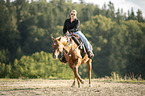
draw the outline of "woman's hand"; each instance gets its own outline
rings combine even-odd
[[[65,34],[67,37],[69,35],[69,31],[68,30]]]

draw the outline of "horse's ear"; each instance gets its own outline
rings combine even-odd
[[[51,36],[52,40],[55,40],[52,35]]]
[[[62,37],[58,38],[58,41],[62,40],[61,39],[61,38]]]

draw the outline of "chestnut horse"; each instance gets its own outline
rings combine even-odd
[[[77,45],[71,38],[72,37],[69,37],[69,41],[68,43],[68,39],[65,35],[64,37],[60,36],[61,37],[57,37],[56,39],[52,37],[51,37],[53,41],[53,58],[57,59],[58,55],[64,50],[64,55],[71,69],[73,70],[74,74],[74,81],[72,85],[73,88],[75,86],[75,82],[77,78],[78,86],[80,89],[81,85],[80,83],[82,83],[83,85],[84,81],[80,76],[78,73],[78,67],[82,64],[87,63],[88,74],[89,80],[89,87],[93,86],[91,84],[91,75],[92,63],[92,59],[88,58],[88,56],[86,53],[83,57],[83,59],[81,55],[81,50],[79,49]]]

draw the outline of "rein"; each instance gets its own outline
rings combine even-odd
[[[76,47],[73,51],[73,52],[77,50],[82,44],[80,44],[80,45]]]

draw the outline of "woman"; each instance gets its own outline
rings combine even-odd
[[[79,29],[80,21],[78,20],[76,14],[77,16],[77,11],[76,10],[72,10],[70,14],[71,16],[71,18],[65,20],[64,26],[63,29],[63,33],[66,35],[71,35],[73,33],[79,35],[79,39],[80,37],[81,39],[85,45],[88,51],[87,54],[88,52],[88,57],[92,59],[94,56],[93,52],[92,51],[92,47],[88,40],[87,39],[84,35]]]

